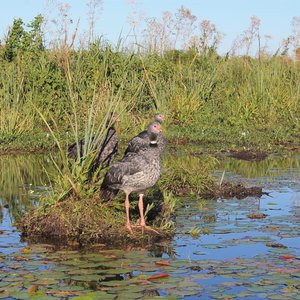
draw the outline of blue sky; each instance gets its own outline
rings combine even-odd
[[[229,50],[235,38],[239,35],[249,26],[251,16],[256,15],[261,21],[261,36],[268,35],[272,36],[270,43],[271,49],[275,51],[281,44],[282,39],[287,38],[292,32],[291,22],[293,17],[300,16],[300,0],[136,0],[134,8],[138,13],[142,12],[148,17],[160,17],[163,11],[170,11],[174,13],[182,6],[189,8],[199,21],[204,19],[208,19],[216,25],[217,29],[225,35],[222,40],[220,48],[221,53]],[[128,17],[133,11],[133,6],[129,4],[129,0],[102,0],[102,11],[98,16],[97,22],[95,28],[95,33],[103,36],[112,42],[116,42],[121,32],[123,36],[129,33]],[[57,12],[53,3],[57,0],[2,0],[0,14],[0,36],[2,39],[14,18],[22,18],[25,23],[29,22],[39,13],[51,15],[53,18]],[[70,4],[71,8],[70,13],[75,21],[80,16],[80,28],[81,32],[87,29],[87,5],[85,0],[59,0],[61,2],[66,2]]]

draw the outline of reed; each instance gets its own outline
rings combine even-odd
[[[75,27],[73,34],[67,32],[68,28],[64,28],[66,38],[48,48],[36,46],[35,39],[27,48],[22,44],[12,52],[13,56],[8,60],[6,47],[0,48],[0,60],[2,67],[0,71],[0,147],[5,148],[9,142],[14,142],[11,147],[17,146],[26,147],[26,139],[33,147],[34,141],[30,136],[42,137],[42,141],[35,142],[43,147],[49,147],[46,137],[50,130],[45,124],[56,127],[56,135],[59,143],[69,142],[71,134],[73,141],[78,137],[87,139],[87,146],[90,146],[86,132],[95,130],[98,125],[91,113],[99,105],[99,115],[112,109],[117,101],[118,109],[126,113],[122,118],[125,139],[135,133],[144,126],[143,120],[157,110],[166,113],[169,130],[165,133],[171,138],[175,137],[205,142],[219,142],[223,140],[232,145],[265,145],[288,142],[298,137],[300,126],[299,95],[300,64],[283,53],[268,54],[259,48],[260,56],[234,55],[220,56],[217,52],[221,34],[210,21],[201,22],[197,28],[195,16],[187,9],[182,8],[176,16],[168,14],[160,20],[147,25],[149,30],[154,26],[161,35],[168,24],[174,26],[169,28],[177,39],[172,41],[159,37],[160,43],[167,43],[156,49],[153,45],[153,40],[144,40],[132,50],[120,39],[116,47],[100,39],[95,38],[84,47],[74,48],[78,24]],[[254,25],[256,33],[251,38],[251,43],[242,45],[248,54],[252,52],[259,35],[259,20],[253,18],[251,25],[244,35],[250,34]],[[190,44],[182,35],[189,37],[194,30],[198,30],[198,40]],[[43,122],[40,117],[40,112],[45,117]],[[240,134],[247,131],[247,137]],[[182,50],[175,49],[179,44]]]

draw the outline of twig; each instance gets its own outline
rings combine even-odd
[[[66,175],[66,177],[70,183],[73,191],[76,197],[76,198],[80,198],[80,195],[74,183],[68,175]]]

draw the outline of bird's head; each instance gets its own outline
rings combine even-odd
[[[157,144],[157,137],[162,131],[161,124],[158,122],[153,122],[148,125],[147,130],[148,133],[150,138],[150,144]]]
[[[156,113],[154,116],[155,121],[160,123],[161,124],[164,120],[165,119],[164,115],[160,113]]]
[[[148,135],[149,134],[151,134],[152,133],[157,135],[158,134],[162,132],[161,124],[158,122],[153,122],[149,124],[147,128]]]

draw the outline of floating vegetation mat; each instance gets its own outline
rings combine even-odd
[[[147,230],[142,234],[141,227],[133,227],[134,235],[131,235],[125,226],[125,215],[123,203],[117,203],[118,207],[115,203],[108,202],[102,203],[96,200],[84,199],[80,200],[68,199],[51,207],[44,211],[42,208],[29,211],[16,225],[21,231],[24,238],[30,242],[42,242],[66,245],[71,245],[76,244],[81,246],[93,243],[104,243],[111,246],[138,245],[150,245],[163,239],[170,239],[174,233],[174,229],[167,230],[162,228],[156,227],[160,234]],[[152,221],[168,222],[170,217],[164,218],[158,211]],[[138,216],[138,213],[132,207],[130,215]],[[137,218],[131,222],[133,226],[137,223]]]

